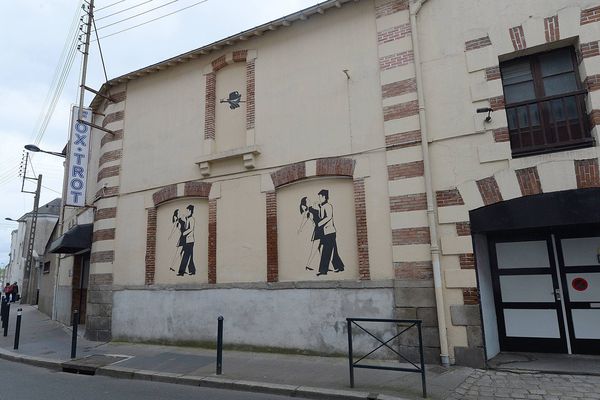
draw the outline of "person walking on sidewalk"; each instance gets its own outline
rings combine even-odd
[[[15,303],[14,302],[19,300],[19,288],[17,282],[14,282],[13,286],[12,284],[11,298],[11,302]]]
[[[4,293],[3,301],[7,302],[6,303],[10,302],[10,300],[12,289],[12,285],[9,284],[8,281],[3,289],[3,295]]]

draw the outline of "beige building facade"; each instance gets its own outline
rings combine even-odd
[[[94,219],[86,292],[86,333],[90,338],[196,344],[213,340],[216,316],[224,315],[231,344],[333,354],[346,352],[346,317],[421,319],[427,361],[481,366],[501,351],[535,350],[587,354],[598,348],[600,320],[599,240],[597,118],[600,65],[600,2],[564,0],[539,2],[362,0],[330,1],[110,81],[93,101],[94,123],[103,129],[92,129],[86,209],[66,211],[64,220]],[[416,355],[415,337],[401,339],[403,352]],[[58,272],[60,284],[67,287],[72,274]],[[367,336],[356,337],[358,349],[369,348]]]

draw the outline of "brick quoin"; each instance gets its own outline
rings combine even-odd
[[[115,237],[115,228],[112,228],[108,229],[101,229],[93,232],[92,238],[92,242],[94,242],[106,240],[113,240]]]
[[[388,171],[388,178],[390,181],[393,180],[403,179],[415,177],[419,177],[424,175],[424,166],[423,161],[414,161],[416,162],[403,163],[405,164],[388,165],[387,169]]]
[[[414,93],[417,91],[416,78],[410,78],[408,79],[383,85],[382,88],[382,98],[384,99],[402,95],[410,93]]]
[[[102,251],[92,252],[90,256],[90,263],[112,263],[114,260],[114,253],[111,249],[111,251]]]
[[[157,211],[155,207],[148,209],[147,215],[147,224],[146,243],[145,266],[145,285],[153,285],[155,281],[155,266],[156,244],[157,218]]]
[[[428,280],[433,279],[433,272],[432,263],[428,261],[421,262],[394,262],[394,273],[396,279],[407,280]]]
[[[537,167],[533,167],[516,170],[515,171],[522,195],[525,196],[538,194],[542,194],[541,182],[538,174]]]
[[[275,191],[266,192],[266,222],[267,256],[267,282],[278,282],[278,253],[277,230],[277,199]]]
[[[417,228],[412,228],[392,229],[392,245],[429,244],[430,242],[430,232],[429,227],[421,227]]]
[[[468,222],[458,222],[454,225],[456,225],[456,231],[458,236],[470,236],[471,234],[470,223]]]
[[[436,191],[436,198],[437,206],[440,207],[460,205],[464,205],[465,204],[460,193],[457,189],[449,189],[451,190]]]
[[[216,101],[216,74],[213,72],[206,74],[206,83],[205,106],[205,116],[204,139],[215,139],[215,123]]]
[[[485,205],[493,204],[498,202],[503,201],[499,187],[495,178],[493,176],[476,181],[476,183],[482,198]]]
[[[517,26],[509,29],[509,34],[515,51],[516,50],[522,50],[526,48],[526,43],[524,34],[523,29],[521,25]]]
[[[600,55],[600,49],[598,40],[593,42],[583,43],[581,43],[579,49],[580,50],[579,54],[581,58],[587,58],[596,56]]]
[[[600,6],[596,6],[596,7],[589,8],[587,9],[581,10],[580,17],[580,25],[584,25],[586,24],[595,22],[600,21]]]
[[[121,121],[124,119],[124,111],[119,111],[117,112],[111,113],[105,116],[105,117],[102,122],[102,127],[106,127],[106,125],[107,125],[114,122]]]
[[[545,38],[547,43],[556,41],[560,39],[559,23],[557,14],[554,16],[548,17],[544,19],[545,33]]]
[[[589,188],[600,187],[600,177],[598,159],[594,157],[593,159],[579,160],[575,160],[575,169],[577,184],[578,189],[585,188]]]
[[[153,197],[154,206],[157,206],[162,203],[177,197],[177,185],[173,184],[165,187],[154,193],[152,197]]]
[[[399,119],[419,114],[418,113],[419,111],[418,99],[413,101],[411,101],[395,105],[387,106],[383,107],[384,121],[387,121]]]
[[[97,209],[94,216],[94,221],[97,221],[105,219],[115,218],[116,216],[117,208],[113,207],[114,208],[107,208]]]
[[[589,120],[592,127],[595,126],[600,125],[600,110],[592,110],[590,114],[589,115]]]
[[[476,265],[475,257],[473,253],[467,253],[465,254],[460,254],[459,257],[459,264],[461,269],[475,269]]]
[[[216,284],[217,280],[217,200],[209,200],[208,204],[209,208],[208,243],[208,282],[212,284]]]
[[[427,198],[425,193],[419,193],[417,194],[413,194],[394,196],[390,196],[390,212],[401,212],[412,211],[427,210]]]
[[[595,74],[597,75],[590,75],[585,78],[584,85],[587,87],[588,91],[594,91],[600,89],[600,74]]]
[[[116,150],[110,151],[103,153],[99,159],[99,167],[100,167],[106,163],[114,161],[120,161],[122,157],[122,152],[121,148]]]
[[[120,172],[120,166],[116,165],[118,166],[112,166],[106,167],[102,169],[98,172],[97,178],[97,182],[98,182],[103,179],[111,177],[119,176]]]
[[[211,183],[203,182],[191,181],[193,182],[186,182],[184,186],[184,196],[196,197],[200,197],[207,198],[210,192],[212,184]]]
[[[113,104],[117,104],[126,100],[127,94],[126,90],[116,93],[112,93],[108,96],[113,100]]]
[[[415,130],[411,131],[393,134],[385,137],[386,147],[389,149],[409,147],[421,144],[421,130]]]
[[[409,8],[409,0],[391,0],[375,7],[376,18],[380,18],[384,16],[390,15],[398,12],[408,10]]]
[[[247,92],[246,99],[246,130],[254,129],[255,125],[255,60],[249,60],[246,64],[246,88]]]
[[[359,280],[370,280],[369,247],[368,241],[367,218],[366,211],[365,188],[364,178],[353,180],[354,194],[354,202],[356,223],[357,241],[358,260],[359,266]]]
[[[468,51],[473,50],[484,47],[489,46],[492,44],[490,39],[489,36],[484,36],[486,37],[481,37],[476,39],[470,40],[465,42],[465,50]]]
[[[401,25],[395,26],[379,32],[377,33],[378,39],[378,43],[379,45],[387,43],[406,37],[411,34],[411,23],[406,23]]]
[[[290,165],[282,168],[270,174],[275,188],[277,188],[283,185],[291,183],[306,178],[305,162]]]
[[[489,99],[490,106],[494,111],[505,108],[505,103],[504,96],[497,96]]]
[[[113,134],[109,133],[106,134],[102,137],[101,142],[101,147],[102,147],[106,144],[115,141],[124,139],[123,138],[123,131],[122,129],[120,130],[115,130]]]
[[[380,57],[379,61],[380,65],[380,69],[384,71],[392,69],[398,67],[410,64],[414,61],[414,54],[412,50],[409,50],[402,52],[382,57]]]
[[[106,198],[116,196],[119,194],[120,187],[118,186],[106,186],[108,187],[103,187],[96,192],[95,197],[96,198]]]
[[[493,67],[489,67],[485,69],[485,76],[487,81],[490,81],[500,79],[501,77],[499,66],[495,66]]]
[[[329,158],[325,159],[320,159],[316,161],[316,176],[345,176],[352,177],[354,172],[355,162],[354,160],[347,158]]]
[[[113,277],[111,273],[93,274],[89,273],[89,284],[93,286],[104,285],[112,285],[113,281]]]
[[[476,288],[464,288],[462,289],[463,297],[463,303],[466,305],[474,305],[479,304],[479,296],[478,289]]]
[[[498,128],[493,130],[494,141],[497,142],[506,142],[510,140],[510,136],[509,132],[508,127],[504,127],[502,128]]]

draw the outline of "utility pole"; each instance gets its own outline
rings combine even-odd
[[[37,222],[40,196],[42,181],[42,177],[41,173],[37,178],[31,178],[27,177],[26,168],[23,177],[22,192],[34,194],[34,205],[31,216],[31,222],[27,246],[26,261],[22,285],[22,303],[30,303],[32,298],[31,294],[32,290],[31,286],[32,282],[31,276],[33,267],[33,254]],[[36,191],[34,192],[24,190],[24,186],[25,180],[33,180],[37,181]]]
[[[88,8],[87,16],[88,16],[86,27],[84,48],[83,57],[83,62],[81,79],[80,90],[79,104],[78,117],[78,121],[81,123],[83,120],[83,108],[85,92],[86,77],[88,58],[89,54],[90,40],[92,26],[94,7],[94,0],[90,0]],[[85,9],[85,4],[83,6]]]

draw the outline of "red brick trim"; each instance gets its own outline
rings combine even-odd
[[[152,195],[153,201],[155,207],[164,202],[177,198],[177,185],[173,184],[165,187],[156,192]]]
[[[595,74],[597,75],[588,75],[585,79],[584,84],[588,90],[588,91],[592,91],[599,90],[600,88],[600,74]]]
[[[504,96],[495,96],[497,97],[490,98],[489,101],[490,102],[490,106],[494,111],[505,108],[505,103]]]
[[[378,43],[379,45],[387,43],[406,37],[411,34],[411,26],[410,22],[404,24],[392,27],[379,32],[377,34]]]
[[[94,216],[94,221],[99,221],[105,219],[115,218],[116,216],[117,210],[116,206],[111,208],[107,208],[97,209]]]
[[[247,92],[246,97],[246,130],[255,129],[255,60],[253,59],[247,61],[246,66],[246,88]]]
[[[94,242],[106,240],[113,240],[115,237],[115,228],[112,228],[108,229],[101,229],[93,232],[92,238],[92,242]]]
[[[433,279],[433,269],[431,261],[424,261],[422,262],[394,262],[394,273],[396,279],[407,280],[428,280]]]
[[[354,203],[356,223],[357,243],[359,274],[359,280],[370,280],[369,247],[368,241],[367,218],[366,211],[365,188],[364,178],[360,178],[353,181],[354,195]]]
[[[383,71],[410,64],[410,63],[414,62],[414,54],[412,50],[408,50],[403,52],[397,53],[379,58],[380,69]]]
[[[576,159],[574,163],[575,167],[575,171],[577,182],[577,187],[580,189],[585,188],[589,188],[600,187],[600,176],[598,160],[597,158],[592,158],[594,159],[577,160]]]
[[[112,103],[115,104],[122,102],[126,100],[127,94],[126,90],[116,93],[110,93],[109,96],[113,101]]]
[[[493,130],[493,134],[495,142],[505,142],[510,141],[510,136],[509,132],[508,127],[504,127],[502,128],[498,128]]]
[[[420,227],[416,228],[412,228],[392,229],[392,244],[395,245],[430,244],[430,232],[429,227]]]
[[[537,167],[533,167],[516,170],[515,171],[522,195],[525,196],[538,194],[542,194],[542,190],[540,180],[537,169]]]
[[[484,37],[482,37],[470,40],[465,42],[465,50],[468,51],[488,46],[491,46],[491,41],[488,35]]]
[[[106,125],[107,125],[114,122],[121,121],[124,119],[124,111],[119,111],[117,112],[111,113],[105,116],[105,117],[102,122],[102,127],[106,127]]]
[[[410,93],[415,93],[417,90],[416,82],[416,78],[410,78],[408,79],[383,85],[382,88],[382,98],[384,99],[402,95]]]
[[[419,111],[419,107],[418,100],[414,100],[412,101],[406,102],[399,104],[388,106],[383,107],[384,121],[387,121],[399,119],[411,116],[417,115]]]
[[[212,70],[214,72],[216,72],[221,69],[227,66],[226,55],[223,55],[215,59],[211,62]]]
[[[102,169],[98,172],[97,178],[97,182],[98,182],[103,179],[111,177],[119,176],[120,172],[120,166],[118,165],[116,166],[112,166],[106,167]]]
[[[208,283],[216,284],[217,280],[217,200],[208,200],[209,211],[208,224]]]
[[[267,282],[278,282],[278,249],[277,226],[277,200],[276,191],[271,191],[266,193],[266,225],[267,247]]]
[[[247,56],[248,50],[235,50],[237,51],[233,51],[232,56],[233,62],[243,62],[247,61]]]
[[[413,194],[394,196],[390,196],[390,212],[399,212],[412,211],[427,210],[427,198],[425,193],[419,193],[417,194]]]
[[[485,76],[487,81],[496,80],[501,78],[501,75],[499,66],[495,66],[493,67],[489,67],[485,69]]]
[[[476,181],[476,183],[485,205],[488,205],[503,201],[501,193],[495,177],[491,176],[491,177],[486,178]]]
[[[477,288],[464,288],[462,289],[463,295],[463,303],[466,305],[475,305],[479,304],[479,293]]]
[[[106,163],[114,161],[120,161],[122,157],[122,152],[121,148],[116,150],[110,151],[103,153],[99,159],[99,167],[100,167]]]
[[[391,0],[387,2],[376,6],[375,9],[376,18],[380,18],[384,16],[390,15],[398,12],[408,10],[409,6],[409,0]]]
[[[306,178],[306,174],[305,163],[301,162],[284,167],[276,171],[271,173],[271,177],[275,188]]]
[[[515,51],[518,50],[522,50],[526,48],[527,47],[525,38],[523,28],[520,24],[519,26],[516,26],[509,29],[509,33]]]
[[[147,215],[147,224],[146,243],[145,266],[145,285],[151,285],[155,283],[155,266],[156,244],[157,220],[157,210],[155,206],[154,208],[148,209]]]
[[[547,43],[556,41],[560,39],[560,35],[558,15],[548,17],[544,19],[545,33],[545,37]]]
[[[184,186],[184,197],[197,197],[208,198],[211,188],[212,184],[207,182],[190,181],[192,182],[186,182]]]
[[[596,110],[592,110],[589,115],[589,120],[592,128],[595,126],[600,125],[600,110],[598,109],[594,109]]]
[[[587,58],[596,56],[600,55],[600,49],[598,40],[593,42],[583,43],[580,44],[580,54],[579,54],[581,58]]]
[[[388,178],[390,181],[394,180],[410,178],[415,177],[419,177],[424,175],[424,165],[423,161],[416,161],[407,163],[392,165],[388,165],[387,169],[388,171]]]
[[[470,222],[458,222],[454,225],[456,225],[456,231],[458,236],[469,236],[471,235]]]
[[[102,148],[105,144],[118,140],[122,140],[123,138],[123,129],[119,130],[114,131],[113,130],[114,134],[108,133],[103,136],[101,140],[101,146]]]
[[[96,193],[95,198],[106,198],[115,196],[119,195],[120,187],[118,186],[106,186],[108,187],[103,187],[99,189]]]
[[[590,8],[581,10],[580,17],[580,25],[584,25],[586,24],[595,22],[600,21],[600,6]]]
[[[90,263],[94,264],[95,263],[112,263],[114,260],[114,251],[110,250],[111,251],[102,251],[92,252],[90,256]]]
[[[352,177],[354,172],[355,162],[354,160],[347,158],[328,158],[317,160],[316,165],[316,176],[345,176]]]
[[[459,256],[459,260],[460,268],[463,269],[475,269],[476,265],[476,262],[475,257],[473,253],[467,253],[465,254],[460,254]]]
[[[216,96],[216,76],[215,72],[211,72],[206,75],[205,112],[205,116],[204,139],[215,139],[215,130]]]
[[[413,131],[403,132],[390,135],[385,137],[386,147],[389,149],[409,147],[421,144],[421,130],[415,130]]]
[[[465,204],[460,193],[457,189],[448,189],[450,190],[436,191],[436,198],[437,206],[440,207],[460,205],[464,205]]]

